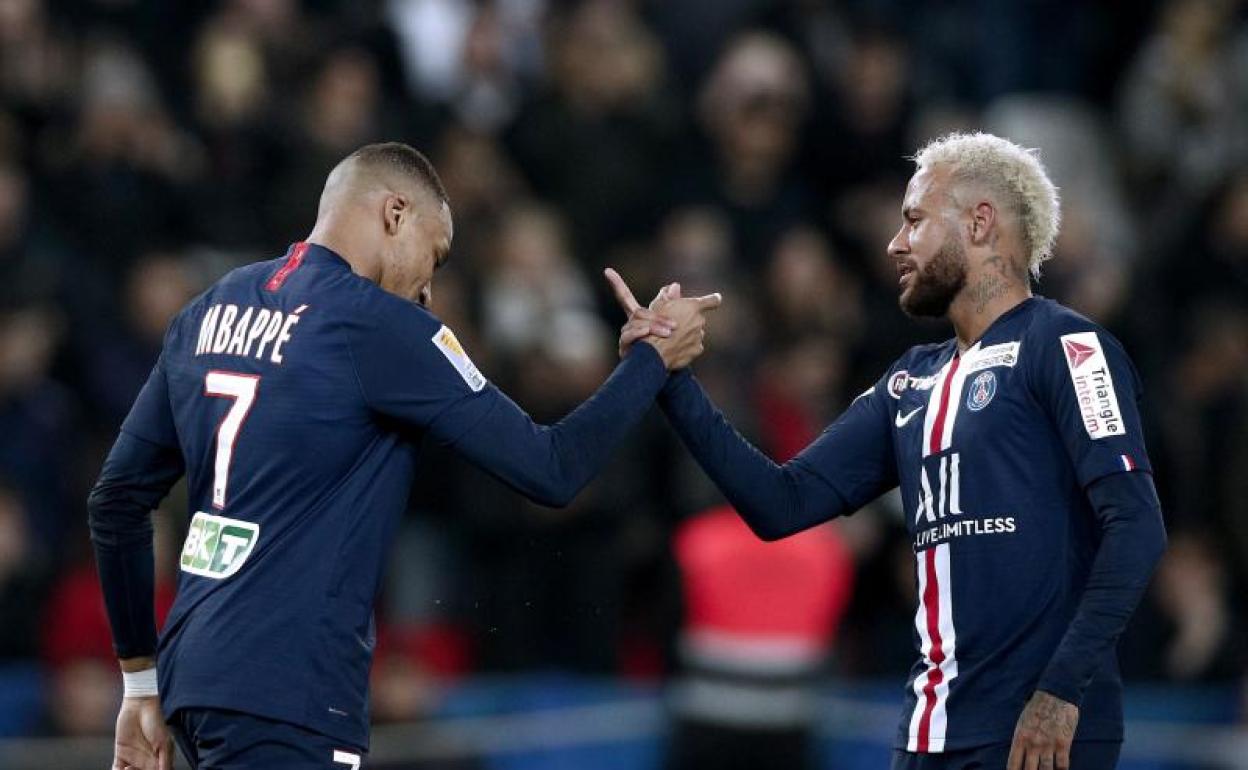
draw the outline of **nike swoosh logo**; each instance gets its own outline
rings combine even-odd
[[[920,411],[925,407],[921,405],[922,406],[917,407],[905,416],[899,413],[896,415],[895,424],[897,428],[902,428]]]

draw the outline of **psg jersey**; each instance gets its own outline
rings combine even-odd
[[[1084,489],[1107,474],[1150,470],[1136,404],[1140,389],[1136,372],[1118,342],[1094,324],[1051,300],[1032,297],[1001,316],[976,343],[960,353],[955,340],[911,349],[849,410],[887,427],[874,452],[892,455],[916,562],[918,604],[913,624],[918,657],[910,674],[897,746],[909,751],[939,752],[1010,739],[1020,712],[1073,619],[1097,548],[1098,532]],[[1121,681],[1112,649],[1084,694],[1077,739],[1122,739]]]
[[[300,725],[358,747],[368,746],[368,677],[375,640],[373,610],[387,553],[411,490],[420,438],[428,435],[538,501],[562,506],[597,472],[628,429],[642,417],[668,375],[655,348],[640,344],[593,397],[555,426],[539,426],[481,375],[452,332],[423,307],[389,293],[353,272],[347,262],[324,247],[300,242],[285,257],[236,269],[183,310],[168,330],[162,355],[128,416],[98,487],[142,485],[134,476],[177,478],[184,464],[191,518],[179,559],[178,593],[159,640],[158,669],[162,705],[167,716],[184,707],[229,709]],[[156,468],[123,456],[134,441],[168,449],[170,468]]]

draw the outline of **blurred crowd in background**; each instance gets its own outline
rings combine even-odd
[[[792,457],[911,344],[948,338],[947,326],[910,320],[897,309],[896,271],[886,254],[914,153],[925,140],[955,129],[985,129],[1038,149],[1062,193],[1064,228],[1037,289],[1101,322],[1123,340],[1142,374],[1148,441],[1172,547],[1121,647],[1127,680],[1234,684],[1248,673],[1248,31],[1244,7],[1231,0],[956,0],[361,0],[0,0],[0,664],[36,664],[44,673],[40,715],[21,729],[40,734],[110,733],[120,684],[88,543],[84,500],[108,446],[158,353],[166,323],[192,297],[233,266],[277,257],[309,231],[327,170],[362,143],[400,139],[429,154],[447,187],[455,216],[454,256],[434,282],[433,309],[459,336],[482,371],[541,421],[554,421],[596,389],[614,365],[620,316],[600,275],[612,264],[647,298],[665,281],[725,295],[695,371],[733,422],[775,459]],[[691,602],[708,600],[691,579],[691,524],[721,501],[656,412],[597,480],[565,511],[536,507],[439,448],[429,446],[379,608],[373,708],[378,721],[418,717],[434,706],[441,683],[480,673],[549,670],[657,681],[677,673]],[[862,513],[817,531],[825,547],[787,579],[828,587],[812,601],[830,677],[903,679],[913,659],[913,560],[896,500],[887,496]],[[187,511],[179,488],[157,515],[160,612],[170,605]]]

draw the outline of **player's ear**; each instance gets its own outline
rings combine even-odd
[[[996,224],[996,209],[989,201],[979,201],[971,210],[970,233],[970,240],[972,244],[979,245],[987,243]]]
[[[398,193],[390,193],[385,199],[383,211],[384,227],[388,235],[394,235],[398,233],[400,228],[404,222],[411,214],[410,202],[405,195]]]

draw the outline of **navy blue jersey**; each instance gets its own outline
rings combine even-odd
[[[107,490],[140,485],[126,480],[153,471],[160,453],[144,453],[146,446],[174,448],[185,468],[192,519],[181,557],[177,597],[158,644],[161,699],[167,715],[186,706],[230,709],[298,724],[361,747],[367,745],[367,680],[374,640],[372,612],[387,549],[407,500],[417,461],[416,441],[426,434],[455,448],[477,464],[540,501],[564,504],[604,462],[611,447],[640,418],[667,376],[653,347],[641,346],[621,364],[600,393],[555,427],[537,426],[478,371],[453,334],[426,309],[382,290],[354,273],[344,260],[321,246],[296,244],[286,258],[236,269],[188,306],[172,323],[159,361],[128,417],[92,499],[106,512]],[[93,531],[109,517],[93,509]],[[115,637],[127,637],[123,621],[114,620]]]
[[[960,354],[955,340],[910,349],[808,448],[782,467],[768,461],[733,432],[689,376],[673,376],[659,402],[694,454],[760,536],[775,539],[861,507],[893,487],[899,487],[916,560],[918,604],[913,625],[918,657],[909,679],[897,748],[936,753],[1010,740],[1023,706],[1038,687],[1082,706],[1077,738],[1116,740],[1122,736],[1121,687],[1113,645],[1145,585],[1165,538],[1151,485],[1110,485],[1130,492],[1125,509],[1099,487],[1113,479],[1151,476],[1137,406],[1140,390],[1137,374],[1117,341],[1093,323],[1050,300],[1032,297],[999,317],[976,344]],[[1088,578],[1096,567],[1105,578],[1093,589]],[[1097,660],[1080,659],[1088,649]]]
[[[1074,618],[1100,538],[1085,489],[1107,474],[1150,470],[1137,407],[1140,390],[1137,374],[1117,341],[1089,321],[1051,301],[1034,297],[1001,316],[977,343],[959,355],[954,341],[911,349],[862,400],[863,418],[878,421],[882,435],[872,450],[894,457],[906,519],[916,557],[918,603],[914,637],[920,656],[911,673],[899,744],[911,752],[971,747],[1010,736],[1021,711]],[[1121,739],[1121,683],[1112,649],[1082,696],[1079,738]]]

